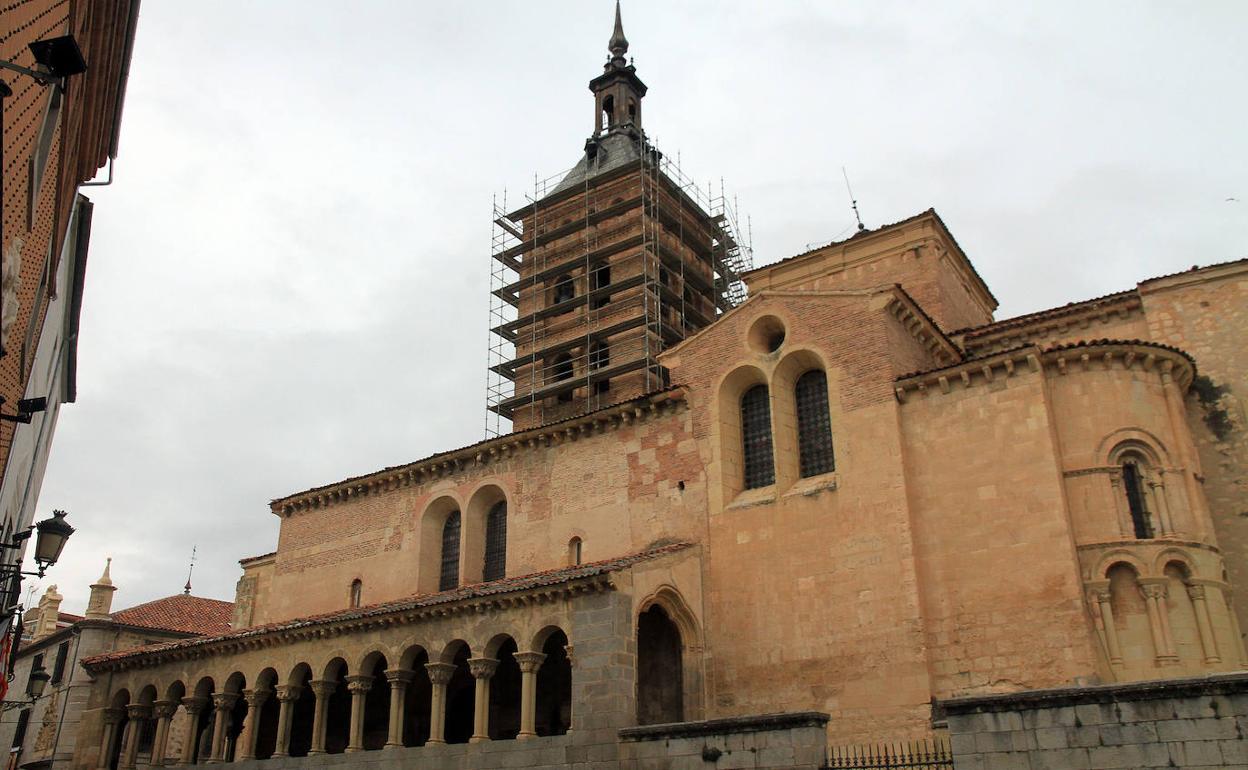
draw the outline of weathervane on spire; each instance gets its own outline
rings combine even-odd
[[[184,595],[190,595],[192,587],[191,579],[195,562],[196,561],[197,545],[193,545],[189,568],[187,581],[184,587]]]

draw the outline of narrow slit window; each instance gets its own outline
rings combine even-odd
[[[507,505],[506,501],[499,501],[487,513],[483,580],[487,581],[498,580],[505,577],[506,567],[507,532]]]
[[[361,606],[362,588],[362,582],[360,579],[356,579],[351,582],[349,601],[349,606],[352,608],[357,608]]]
[[[1129,509],[1133,525],[1135,537],[1139,539],[1150,539],[1155,536],[1150,517],[1146,507],[1145,502],[1142,477],[1137,462],[1123,462],[1122,467],[1122,476]]]
[[[795,387],[799,452],[800,475],[804,478],[831,472],[835,470],[826,374],[821,370],[811,370],[799,377]]]
[[[744,393],[741,399],[741,429],[743,448],[744,485],[746,489],[766,487],[775,482],[768,386],[759,384],[751,388]]]
[[[457,509],[449,514],[444,524],[442,534],[441,565],[439,584],[439,591],[449,590],[457,587],[459,582],[459,564],[461,520],[460,513]]]
[[[599,292],[609,286],[611,282],[611,273],[610,266],[605,264],[597,267],[591,273],[591,291],[596,292],[591,301],[591,309],[598,309],[607,305],[610,301],[610,294],[604,291]]]

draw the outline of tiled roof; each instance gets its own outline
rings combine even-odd
[[[1054,308],[1047,309],[993,322],[975,327],[968,327],[954,331],[952,334],[973,337],[1014,327],[1027,325],[1039,320],[1058,317],[1079,312],[1083,310],[1129,298],[1137,294],[1135,288],[1086,300],[1073,302]]]
[[[258,555],[244,558],[239,560],[240,565],[244,565],[253,562],[272,557],[276,555],[276,551],[274,551]]]
[[[131,650],[108,653],[84,659],[83,663],[88,666],[170,650],[199,647],[223,641],[248,638],[341,621],[347,621],[526,590],[556,586],[573,580],[601,575],[622,570],[637,564],[684,550],[692,546],[690,542],[677,542],[621,557],[470,585],[431,594],[418,595],[395,601],[272,623],[214,636],[178,640]]]
[[[193,596],[185,594],[178,594],[110,613],[115,622],[130,626],[201,635],[219,635],[229,632],[234,605],[230,602]]]
[[[1035,321],[1078,312],[1088,307],[1130,297],[1137,293],[1137,289],[1129,289],[1081,301],[1073,302],[1057,307],[1038,311],[992,322],[978,327],[969,327],[953,331],[952,335],[976,336],[1030,323]],[[1140,285],[1201,271],[1241,263],[1248,263],[1248,257],[1201,266],[1197,265],[1186,270],[1145,279],[1139,282]]]
[[[1194,265],[1189,269],[1146,279],[1139,282],[1141,284],[1148,283],[1204,270],[1222,267],[1234,264],[1243,263],[1248,263],[1248,257],[1224,261],[1202,266],[1198,265]]]

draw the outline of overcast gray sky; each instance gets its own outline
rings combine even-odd
[[[195,594],[232,599],[240,558],[274,549],[278,522],[266,507],[271,498],[480,440],[483,430],[491,195],[506,188],[516,202],[534,179],[572,166],[592,125],[588,80],[601,72],[612,19],[610,0],[475,2],[149,2],[139,23],[114,186],[87,190],[96,205],[81,332],[78,403],[63,410],[39,511],[67,508],[78,531],[49,577],[67,598],[63,610],[81,611],[88,586],[112,555],[117,608],[181,591],[192,544],[199,547]],[[695,179],[725,179],[752,220],[757,265],[851,233],[852,220],[840,168],[847,165],[867,225],[872,228],[935,206],[1001,302],[999,319],[1130,287],[1138,279],[1248,255],[1248,144],[1245,140],[1248,2],[780,2],[625,0],[623,18],[638,72],[647,84],[645,128]]]

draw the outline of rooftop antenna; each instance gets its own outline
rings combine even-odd
[[[187,581],[184,587],[184,595],[190,595],[191,589],[192,588],[191,579],[195,562],[196,561],[197,545],[193,545],[189,568]]]
[[[856,199],[854,196],[847,173],[846,168],[842,165],[842,170],[849,196],[851,201],[851,205],[857,222],[857,230],[860,232],[867,230],[866,229],[861,219]]]

